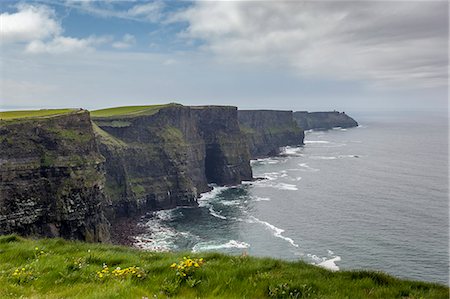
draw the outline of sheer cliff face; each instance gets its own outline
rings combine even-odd
[[[279,153],[280,147],[287,146],[295,146],[303,144],[304,136],[304,131],[300,129],[294,120],[292,111],[258,110],[238,110],[238,117],[241,130],[246,136],[252,158],[266,157],[271,155],[275,155]]]
[[[209,190],[208,183],[215,183],[221,185],[236,184],[252,178],[247,146],[237,124],[236,107],[187,107],[178,105],[162,108],[151,115],[131,116],[119,116],[94,119],[101,152],[106,159],[107,191],[113,202],[115,215],[130,215],[148,210],[169,208],[184,205],[196,205],[199,194]]]
[[[331,111],[333,112],[314,112],[298,111],[294,113],[294,119],[302,129],[307,130],[313,129],[322,130],[326,130],[331,129],[334,127],[339,127],[344,128],[355,127],[359,124],[352,118],[347,115],[343,112]]]
[[[252,180],[252,171],[249,163],[250,159],[250,155],[247,143],[244,134],[241,133],[238,121],[238,113],[236,107],[217,106],[208,106],[206,107],[191,107],[192,114],[196,120],[200,133],[205,143],[205,157],[204,161],[206,178],[209,183],[214,183],[220,185],[233,185],[238,184],[245,180]]]
[[[24,235],[33,235],[83,240],[97,242],[109,241],[109,224],[102,212],[102,208],[107,202],[103,191],[104,185],[103,157],[99,153],[92,129],[88,112],[81,111],[76,113],[45,118],[8,121],[0,121],[0,234],[17,233]]]

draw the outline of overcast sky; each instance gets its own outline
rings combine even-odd
[[[58,107],[82,107],[90,109],[114,106],[177,102],[190,105],[205,104],[220,104],[235,105],[241,108],[272,108],[300,110],[338,110],[353,111],[377,109],[412,110],[445,110],[447,106],[448,74],[448,1],[250,1],[206,2],[78,1],[47,1],[1,2],[1,28],[0,101],[2,109]]]

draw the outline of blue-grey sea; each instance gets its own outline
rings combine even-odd
[[[216,187],[200,199],[198,208],[182,208],[156,212],[141,223],[147,232],[136,237],[136,246],[154,250],[185,250],[197,252],[211,250],[235,254],[247,253],[256,256],[267,256],[291,260],[299,259],[334,270],[355,269],[381,270],[399,277],[449,284],[449,213],[448,174],[448,122],[446,113],[384,113],[352,113],[361,126],[355,128],[306,132],[305,146],[284,148],[282,156],[252,161],[254,176],[265,179],[230,187]]]

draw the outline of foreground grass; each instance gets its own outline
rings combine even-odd
[[[286,262],[272,259],[241,256],[231,256],[215,253],[190,254],[192,258],[204,258],[206,263],[195,269],[194,274],[187,280],[180,279],[169,265],[183,258],[183,253],[162,253],[146,252],[118,246],[72,242],[56,239],[27,240],[14,236],[2,236],[0,240],[0,298],[165,298],[169,297],[190,298],[369,298],[448,298],[449,292],[448,287],[435,284],[402,280],[380,273],[366,271],[340,272],[332,272],[300,262]],[[99,277],[105,263],[111,269],[139,266],[139,276]]]
[[[0,120],[9,120],[25,118],[47,117],[65,114],[77,111],[78,110],[72,109],[43,109],[39,110],[28,110],[12,111],[0,112]]]

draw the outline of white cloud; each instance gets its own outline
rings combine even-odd
[[[447,85],[448,17],[448,5],[445,1],[428,3],[423,1],[388,2],[372,1],[360,3],[356,2],[276,1],[266,1],[255,3],[244,1],[219,2],[202,1],[194,3],[191,7],[172,16],[171,22],[188,21],[188,27],[182,36],[203,41],[203,50],[214,52],[222,62],[270,64],[293,69],[296,73],[304,76],[336,79],[369,81],[377,85],[389,86],[424,87],[443,86]]]
[[[122,39],[123,40],[115,42],[111,45],[115,48],[118,49],[126,49],[131,47],[132,46],[136,43],[136,39],[133,35],[129,34],[125,34]]]
[[[93,50],[94,46],[102,44],[110,40],[106,37],[97,37],[93,36],[83,39],[74,38],[70,37],[58,36],[48,42],[44,42],[40,40],[36,40],[29,43],[26,48],[26,52],[35,54],[42,53],[46,53],[55,54],[73,52],[86,51]]]
[[[45,53],[55,54],[72,52],[87,51],[92,50],[97,46],[105,43],[111,41],[111,38],[107,36],[96,37],[92,36],[85,38],[75,38],[62,35],[63,29],[60,23],[57,19],[54,10],[42,5],[29,5],[22,4],[17,6],[17,13],[3,13],[0,15],[1,21],[0,31],[1,35],[2,46],[19,43],[28,43],[25,47],[25,52],[34,54]]]
[[[163,2],[157,1],[156,2],[152,2],[143,4],[138,4],[129,9],[126,14],[127,15],[131,17],[141,17],[147,20],[152,22],[156,22],[160,20],[162,17],[162,10],[164,6]]]
[[[19,42],[25,42],[38,39],[43,39],[61,33],[62,29],[59,23],[55,18],[54,11],[44,6],[34,5],[36,6],[23,4],[18,6],[18,12],[14,13],[9,13],[5,12],[0,15],[0,31],[2,43]]]
[[[73,0],[67,0],[59,4],[71,8],[76,9],[95,16],[106,18],[116,18],[136,21],[141,22],[150,22],[155,23],[161,20],[164,16],[163,11],[165,5],[163,1],[154,1],[146,3],[141,3],[144,1],[138,1],[138,4],[134,4],[128,9],[124,9],[119,5],[123,5],[123,1],[105,1],[87,0],[83,1]],[[127,2],[133,2],[132,0]]]

